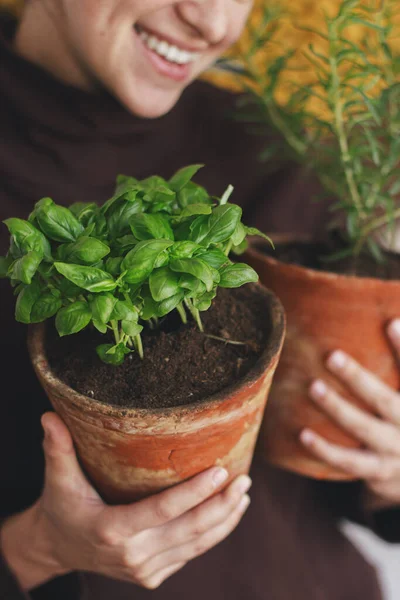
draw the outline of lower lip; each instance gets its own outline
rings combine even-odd
[[[175,81],[181,82],[189,79],[191,71],[191,63],[180,65],[168,61],[150,49],[143,41],[134,29],[134,33],[150,61],[158,73]]]

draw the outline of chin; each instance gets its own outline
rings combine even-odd
[[[132,94],[132,90],[126,90],[119,94],[114,93],[114,95],[131,113],[140,118],[155,119],[163,116],[172,110],[178,101],[184,89],[166,92],[158,90],[150,89],[138,95],[136,88]]]

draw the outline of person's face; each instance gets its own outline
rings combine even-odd
[[[252,0],[187,0],[183,1],[165,0],[56,0],[61,8],[59,26],[67,49],[90,88],[99,83],[104,86],[121,102],[136,115],[144,117],[155,117],[163,115],[173,107],[185,87],[220,56],[241,34],[252,4]]]

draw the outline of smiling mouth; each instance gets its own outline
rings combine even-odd
[[[135,29],[137,33],[146,47],[169,63],[176,65],[184,66],[194,62],[201,55],[197,52],[191,52],[169,43],[164,39],[160,38],[152,33],[147,32],[140,26],[136,25]]]

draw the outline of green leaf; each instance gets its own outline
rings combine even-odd
[[[233,244],[233,246],[239,246],[243,241],[246,237],[247,233],[246,228],[241,222],[239,222],[233,234],[231,239]]]
[[[6,278],[9,268],[11,265],[13,261],[11,257],[8,257],[0,256],[0,278]]]
[[[111,275],[116,276],[120,275],[121,271],[121,266],[123,259],[122,257],[116,257],[114,258],[108,258],[105,265],[105,268]]]
[[[247,283],[253,282],[257,282],[259,278],[255,270],[250,267],[250,266],[243,263],[236,263],[223,268],[220,273],[221,278],[219,285],[224,288],[237,288]]]
[[[207,263],[211,267],[218,270],[225,264],[229,261],[228,257],[218,248],[213,248],[206,250],[202,249],[202,251],[197,254],[196,252],[196,257],[201,258],[201,260]]]
[[[206,291],[206,287],[204,283],[194,276],[187,273],[180,276],[179,283],[180,288],[184,288],[185,290],[189,290],[190,293],[185,293],[185,297],[195,297],[204,294]]]
[[[79,332],[87,326],[90,322],[92,317],[89,305],[85,302],[77,301],[59,310],[57,314],[55,322],[56,328],[60,336],[61,337]]]
[[[205,262],[197,258],[186,258],[182,259],[170,260],[170,267],[173,271],[181,273],[188,273],[200,279],[206,286],[207,292],[212,290],[214,283],[214,278],[212,268]]]
[[[92,321],[93,325],[100,333],[105,334],[107,331],[107,325],[98,321],[94,319]]]
[[[35,303],[39,298],[41,294],[41,287],[37,281],[33,281],[31,285],[23,288],[19,294],[16,302],[15,317],[17,321],[22,323],[29,324],[31,321],[31,315],[32,309]]]
[[[181,208],[185,208],[189,205],[196,204],[211,204],[211,200],[207,192],[204,187],[198,185],[190,181],[179,191],[177,195],[178,203]]]
[[[274,249],[274,245],[273,242],[270,237],[258,229],[254,227],[249,227],[245,226],[246,234],[250,236],[257,236],[261,237],[269,242]]]
[[[161,267],[163,268],[156,269],[150,274],[149,283],[150,291],[152,296],[155,301],[160,302],[176,294],[180,291],[179,286],[179,276],[168,267]]]
[[[96,351],[99,357],[104,363],[112,365],[117,366],[121,365],[124,361],[125,355],[130,353],[130,350],[123,345],[124,344],[119,344],[115,346],[111,344],[104,344],[97,346]],[[113,352],[109,351],[113,350]]]
[[[70,262],[76,262],[74,261],[82,262],[88,265],[93,265],[110,253],[110,247],[100,240],[82,235],[76,242],[68,246],[67,252],[64,261],[66,258]]]
[[[128,320],[122,320],[121,325],[123,332],[127,335],[131,337],[134,337],[140,334],[143,330],[143,326],[134,321]]]
[[[161,318],[167,314],[168,314],[178,306],[182,301],[184,297],[184,292],[179,292],[179,293],[164,300],[158,304],[157,309],[157,316]]]
[[[208,215],[212,213],[212,206],[209,204],[191,204],[182,210],[179,216],[179,221],[189,217],[200,215]]]
[[[148,277],[152,271],[157,258],[161,253],[173,244],[172,240],[163,239],[158,240],[147,240],[140,242],[127,254],[122,263],[121,267],[123,271],[127,271],[123,279],[128,283],[140,283]]]
[[[70,265],[66,263],[56,262],[54,265],[58,272],[63,275],[67,279],[79,287],[91,292],[102,292],[111,291],[116,288],[116,283],[112,277],[105,271],[92,267],[74,265]]]
[[[51,248],[49,243],[45,236],[28,221],[16,218],[5,219],[4,222],[13,238],[14,243],[20,251],[22,253],[27,253],[34,250],[48,261],[52,261],[51,252]]]
[[[12,263],[9,274],[10,278],[20,281],[28,285],[31,284],[32,279],[36,272],[42,260],[43,255],[35,251],[29,251],[26,255]]]
[[[139,314],[137,310],[130,302],[124,301],[119,300],[116,304],[110,319],[115,320],[122,320],[137,321],[139,317]]]
[[[197,244],[193,242],[189,241],[178,241],[173,244],[168,250],[168,254],[169,254],[171,258],[188,258],[192,257],[195,252],[200,249],[203,250],[203,248]]]
[[[175,192],[179,192],[192,178],[204,165],[202,164],[195,164],[180,169],[173,175],[169,181],[169,185]]]
[[[115,306],[118,300],[112,294],[108,293],[102,294],[96,294],[90,303],[91,312],[94,320],[100,323],[104,324],[108,323],[110,319]]]
[[[211,243],[216,244],[227,241],[233,234],[241,218],[242,212],[241,208],[238,206],[230,204],[225,204],[215,208],[212,213],[208,218],[207,226],[202,228],[194,239],[191,235],[190,239],[204,246],[208,247]]]
[[[198,309],[200,311],[205,311],[209,309],[212,303],[212,301],[215,297],[217,293],[215,289],[213,291],[207,292],[202,295],[198,297],[193,299],[193,303],[194,307]]]
[[[92,221],[99,211],[99,207],[95,203],[77,202],[69,206],[69,209],[76,218],[81,222],[84,227],[88,227]]]
[[[43,233],[52,240],[60,242],[74,242],[82,234],[84,229],[82,224],[78,221],[71,211],[64,207],[57,205],[49,198],[44,198],[35,205],[35,216]]]
[[[130,225],[132,232],[136,239],[142,241],[152,239],[167,239],[174,240],[174,235],[167,218],[159,214],[153,214],[139,213],[130,219]]]
[[[56,297],[50,292],[46,292],[43,294],[41,294],[32,307],[30,321],[32,323],[38,323],[43,321],[54,316],[62,306],[61,299]]]
[[[135,191],[133,199],[124,200],[113,207],[109,214],[107,221],[107,226],[111,237],[114,238],[120,237],[126,234],[130,231],[130,220],[138,213],[142,210],[142,201],[136,197],[137,193]]]

